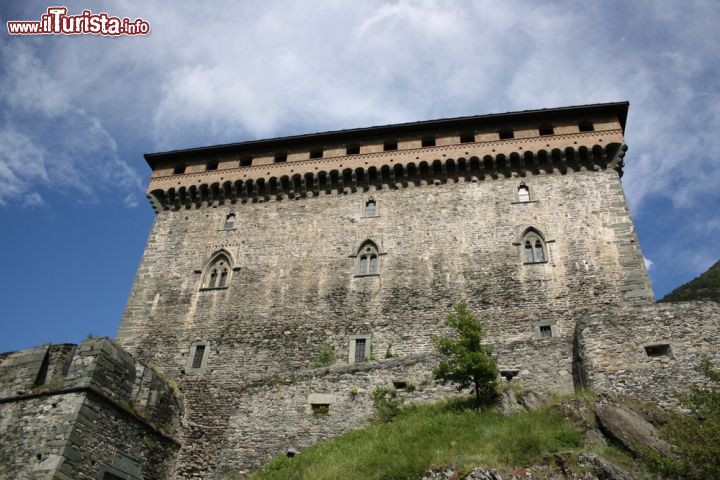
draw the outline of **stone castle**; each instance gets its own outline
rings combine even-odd
[[[504,380],[535,389],[565,393],[581,388],[615,391],[668,406],[701,376],[693,369],[705,354],[718,361],[720,307],[712,302],[656,306],[621,184],[625,153],[624,131],[629,103],[623,102],[429,121],[311,134],[145,155],[152,172],[147,194],[157,214],[115,341],[94,338],[76,346],[50,346],[0,355],[0,428],[3,432],[0,475],[21,478],[221,478],[229,472],[250,472],[290,447],[300,448],[366,424],[374,408],[369,394],[379,386],[394,386],[406,401],[430,401],[454,392],[432,381],[432,336],[448,333],[442,323],[453,305],[464,299],[485,325]],[[21,439],[30,430],[32,442]]]

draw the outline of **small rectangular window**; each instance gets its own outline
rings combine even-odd
[[[423,147],[432,147],[436,146],[436,138],[434,137],[423,137],[421,141],[422,148]]]
[[[311,403],[311,408],[314,415],[325,415],[329,413],[329,409],[330,405],[329,404],[319,403],[313,403],[312,405]]]
[[[250,156],[246,157],[245,157],[240,160],[240,166],[243,167],[251,166],[253,161],[253,158]]]
[[[174,168],[173,173],[177,175],[178,174],[184,174],[186,169],[186,166],[184,165],[176,165]]]
[[[348,145],[346,148],[346,154],[349,155],[355,155],[360,153],[360,146],[358,145]]]
[[[384,151],[393,151],[398,149],[398,144],[397,140],[387,140],[389,141],[385,141],[383,147]]]
[[[550,325],[544,325],[539,327],[540,335],[540,337],[544,338],[547,337],[552,337],[552,329]]]
[[[201,368],[205,351],[205,345],[197,345],[195,348],[192,364],[192,368]]]
[[[460,136],[460,142],[463,143],[471,143],[475,142],[475,137],[473,133],[465,132],[467,133],[462,133]]]
[[[552,135],[554,134],[554,128],[549,125],[539,126],[539,133],[541,136]]]
[[[366,339],[355,339],[355,363],[363,362],[366,358],[365,354],[366,350]]]
[[[580,121],[578,125],[580,133],[581,132],[589,132],[594,131],[594,126],[592,122],[588,121]]]
[[[321,148],[317,148],[311,150],[309,155],[311,159],[322,158],[323,156],[323,149]]]
[[[211,161],[206,164],[206,170],[209,171],[213,171],[218,169],[219,162],[217,161]]]
[[[510,139],[514,138],[514,133],[512,129],[504,129],[499,131],[499,137],[501,140],[504,139]]]
[[[644,347],[646,353],[648,357],[654,357],[671,356],[671,349],[669,344],[659,344],[657,345],[650,345]]]
[[[287,161],[287,154],[285,153],[280,153],[275,155],[274,160],[275,163],[282,163]]]

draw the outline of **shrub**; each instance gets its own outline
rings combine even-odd
[[[372,396],[374,406],[376,410],[376,418],[381,421],[386,422],[391,421],[400,411],[401,402],[397,398],[397,393],[396,389],[382,386],[379,386],[373,391]]]
[[[332,365],[336,358],[334,348],[326,343],[320,347],[318,354],[318,359],[314,366],[316,368],[326,367]]]
[[[649,462],[653,470],[668,478],[687,479],[699,479],[720,478],[720,430],[720,391],[717,386],[720,381],[720,371],[714,369],[706,356],[697,369],[715,385],[705,388],[694,387],[689,395],[683,399],[683,404],[691,413],[685,414],[675,412],[671,413],[668,423],[663,429],[667,439],[677,447],[676,455],[661,457],[655,453],[646,451],[644,456]]]

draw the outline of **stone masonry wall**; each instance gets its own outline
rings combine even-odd
[[[96,479],[104,470],[130,478],[161,479],[170,477],[179,444],[173,437],[179,433],[179,415],[182,407],[172,385],[153,370],[138,364],[125,352],[106,339],[91,339],[79,345],[53,345],[7,354],[0,364],[0,478],[31,478]]]
[[[675,304],[663,303],[641,308],[613,310],[588,316],[578,321],[577,329],[577,358],[583,384],[587,388],[610,391],[667,406],[677,403],[678,397],[687,393],[691,385],[702,385],[707,383],[707,379],[695,370],[704,356],[708,356],[715,367],[720,367],[720,305],[714,302],[689,302]]]
[[[540,322],[551,324],[556,335],[567,340],[557,358],[537,356],[529,363],[523,349],[506,363],[521,367],[523,382],[545,384],[545,388],[569,392],[573,385],[570,369],[575,318],[619,304],[648,303],[652,295],[634,230],[617,173],[610,169],[455,183],[334,195],[163,212],[158,213],[118,333],[118,342],[141,361],[152,362],[177,379],[186,396],[187,416],[205,428],[192,431],[187,441],[197,447],[180,453],[179,478],[203,477],[203,471],[216,462],[224,427],[235,414],[240,400],[226,394],[226,385],[243,386],[272,375],[312,366],[324,344],[336,351],[338,365],[347,364],[350,335],[370,335],[373,354],[380,359],[387,351],[402,356],[431,352],[431,335],[445,332],[442,323],[451,306],[464,298],[486,325],[490,341],[497,344],[543,345],[536,328]],[[200,291],[203,269],[210,256],[221,249],[228,251],[235,266],[227,289]],[[539,229],[547,242],[548,263],[523,265],[519,238],[528,227]],[[379,276],[354,277],[357,248],[366,238],[380,247]],[[206,342],[209,350],[205,367],[199,372],[185,371],[193,342]],[[517,188],[522,179],[531,190],[532,203],[516,203]],[[363,218],[363,207],[371,194],[377,203],[378,217]],[[234,211],[237,229],[222,231],[224,218]]]

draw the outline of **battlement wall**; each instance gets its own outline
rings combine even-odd
[[[180,421],[182,406],[176,387],[157,372],[138,362],[108,339],[89,339],[78,345],[64,344],[46,346],[5,354],[0,364],[0,457],[0,475],[4,478],[96,478],[104,472],[126,475],[121,478],[169,478],[174,457],[179,447]]]

